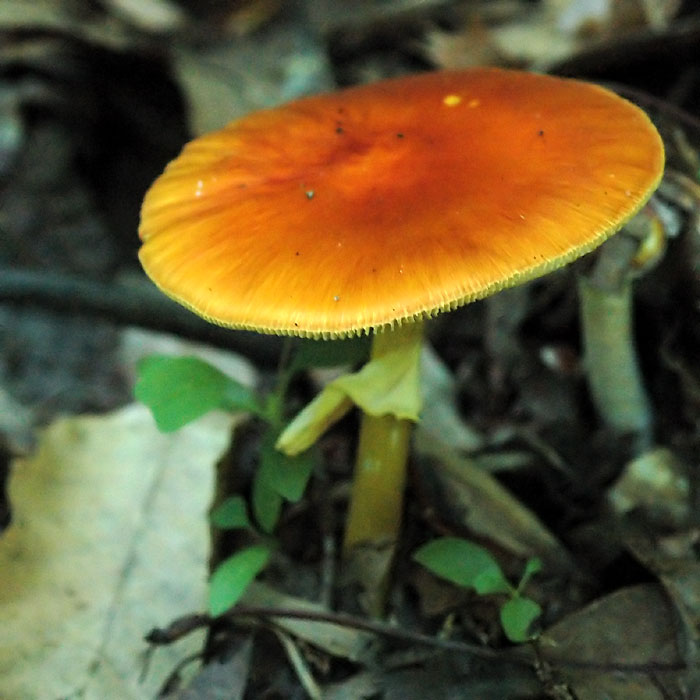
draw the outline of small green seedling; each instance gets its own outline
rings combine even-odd
[[[437,576],[458,586],[474,589],[478,595],[501,595],[507,597],[500,607],[500,622],[506,636],[511,642],[520,643],[533,639],[536,635],[530,631],[534,622],[541,614],[541,607],[533,600],[522,595],[523,590],[533,575],[541,570],[541,561],[534,557],[527,561],[522,577],[517,586],[513,586],[507,579],[498,563],[488,550],[472,542],[457,537],[442,537],[424,545],[414,552],[413,559]]]
[[[164,432],[172,432],[212,410],[249,413],[262,419],[265,423],[259,467],[254,477],[252,489],[252,510],[256,524],[265,535],[270,535],[275,529],[285,500],[295,502],[301,499],[315,464],[312,452],[291,459],[273,448],[282,423],[277,414],[282,401],[276,392],[261,400],[253,391],[202,360],[192,357],[150,356],[139,364],[135,396],[150,408],[159,429]],[[266,567],[274,547],[272,539],[268,537],[263,542],[241,550],[221,563],[211,575],[209,609],[211,615],[218,615],[236,603],[249,584]],[[248,518],[247,507],[242,497],[235,496],[224,501],[212,514],[212,524],[223,529],[249,529],[257,532]]]
[[[292,458],[277,450],[275,444],[285,422],[285,402],[288,385],[294,374],[310,367],[329,367],[361,361],[368,352],[367,339],[358,339],[328,343],[304,341],[298,343],[292,360],[280,372],[276,390],[260,398],[255,392],[199,358],[156,355],[145,358],[139,363],[135,397],[150,408],[159,429],[163,432],[173,432],[213,410],[248,413],[261,419],[265,426],[262,437],[258,468],[252,483],[251,508],[256,528],[249,517],[245,500],[237,494],[225,499],[211,514],[212,525],[222,529],[247,529],[255,534],[259,543],[239,551],[221,563],[211,576],[209,610],[212,615],[219,615],[236,603],[251,581],[265,568],[276,545],[272,537],[285,501],[296,502],[302,498],[315,465],[315,454],[311,450]]]
[[[209,613],[213,616],[221,615],[238,601],[248,586],[266,566],[276,546],[273,539],[257,532],[250,521],[244,499],[240,496],[231,496],[210,513],[210,520],[213,525],[221,529],[243,529],[251,531],[260,539],[259,543],[243,548],[219,564],[210,579],[209,598]]]

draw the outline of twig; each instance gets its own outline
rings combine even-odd
[[[260,366],[271,368],[277,365],[283,339],[273,336],[263,336],[247,331],[234,331],[216,326],[206,322],[168,298],[147,282],[137,279],[127,282],[102,282],[54,272],[0,267],[0,303],[35,305],[63,312],[102,316],[123,324],[140,326],[152,330],[174,333],[195,340],[205,342],[243,354]]]
[[[280,642],[297,677],[310,698],[313,700],[321,700],[322,696],[322,692],[298,648],[290,636],[282,630],[274,629],[274,632]]]
[[[357,629],[402,642],[422,645],[442,650],[459,652],[488,660],[504,660],[520,664],[532,665],[536,663],[537,656],[532,646],[521,646],[499,650],[458,641],[438,638],[433,636],[397,628],[375,620],[366,619],[343,613],[321,612],[306,610],[238,605],[217,619],[205,615],[191,615],[176,621],[168,628],[151,630],[145,640],[153,644],[170,644],[181,637],[172,635],[173,628],[180,634],[185,630],[193,631],[199,627],[225,621],[233,622],[242,618],[278,618],[299,619]],[[550,657],[541,645],[538,649],[541,659],[553,665],[575,669],[601,672],[645,674],[688,670],[684,662],[623,663],[584,661],[562,657]]]

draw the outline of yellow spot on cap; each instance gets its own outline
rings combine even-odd
[[[463,99],[459,95],[451,94],[444,97],[443,102],[445,105],[451,107],[459,105]]]
[[[472,108],[478,107],[480,104],[480,100],[478,99],[472,99],[468,104],[469,107]]]

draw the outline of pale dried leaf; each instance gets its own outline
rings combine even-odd
[[[344,3],[333,0],[317,0],[308,3],[308,12],[310,20],[318,31],[329,34],[342,29],[371,26],[384,22],[397,22],[406,17],[426,15],[432,10],[451,4],[449,0],[355,0],[351,3]]]
[[[58,3],[53,0],[13,0],[9,3],[5,0],[0,3],[0,30],[6,31],[19,30],[27,31],[31,29],[38,31],[54,32],[87,40],[106,47],[121,49],[132,46],[136,39],[133,32],[117,21],[106,15],[97,14],[89,20],[79,14],[70,11],[71,3]]]
[[[15,700],[66,697],[124,700],[150,698],[178,659],[197,650],[202,640],[195,635],[167,649],[157,650],[145,681],[138,680],[143,668],[144,635],[150,628],[168,623],[174,617],[205,606],[208,544],[207,513],[213,481],[213,464],[228,440],[228,419],[216,414],[169,436],[158,434],[147,408],[135,405],[107,416],[58,420],[43,433],[35,457],[16,461],[10,489],[14,510],[14,523],[0,538],[0,620],[0,697]]]
[[[437,67],[443,69],[460,69],[486,65],[497,66],[503,63],[502,56],[491,36],[490,29],[476,18],[457,32],[447,32],[441,29],[434,29],[427,32],[421,47],[422,53]]]
[[[660,447],[647,451],[628,463],[618,480],[612,485],[607,494],[608,500],[615,512],[622,515],[633,510],[640,510],[651,521],[668,526],[679,526],[686,522],[689,505],[688,501],[689,485],[687,472],[685,467],[670,449]]]
[[[176,4],[167,0],[101,0],[107,9],[130,24],[145,32],[162,33],[173,32],[184,27],[186,20],[185,12]]]
[[[369,646],[375,638],[371,634],[332,623],[279,617],[281,618],[271,618],[277,626],[289,633],[333,655],[354,661],[358,661],[365,657]],[[283,609],[305,610],[311,613],[320,613],[327,612],[327,608],[304,599],[282,593],[260,582],[254,582],[247,590],[241,601],[242,605]]]
[[[275,21],[254,36],[239,37],[234,40],[211,42],[205,47],[178,46],[173,53],[174,68],[189,105],[191,128],[196,135],[220,128],[254,110],[270,107],[290,99],[331,89],[333,84],[327,58],[314,38],[303,30],[302,25]]]
[[[468,452],[480,449],[484,443],[484,438],[476,429],[464,422],[457,406],[455,380],[451,372],[430,345],[425,344],[421,356],[421,387],[424,403],[416,433],[423,435],[422,439],[428,440],[438,437],[445,443],[458,450]]]
[[[132,380],[136,381],[136,367],[142,359],[151,355],[195,356],[212,365],[231,378],[248,387],[255,387],[259,380],[259,374],[253,363],[242,355],[218,349],[206,344],[189,341],[173,335],[148,331],[131,326],[122,332],[119,351],[121,364],[131,373]]]
[[[528,21],[510,23],[493,29],[492,37],[495,45],[501,54],[506,57],[509,63],[522,63],[529,67],[535,68],[569,58],[579,47],[579,43],[574,37],[555,31],[546,21],[537,21],[533,15]]]
[[[565,3],[558,16],[556,24],[557,28],[566,34],[575,35],[601,34],[605,27],[610,22],[613,10],[611,0],[570,0]]]

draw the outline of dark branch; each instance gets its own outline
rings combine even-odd
[[[266,336],[247,331],[236,331],[219,327],[208,323],[169,299],[145,280],[136,279],[128,282],[102,282],[51,272],[0,267],[0,303],[33,305],[65,313],[101,316],[120,324],[138,326],[151,330],[173,333],[194,340],[207,343],[243,354],[260,366],[267,367],[276,366],[281,350],[282,339],[275,336]]]
[[[331,624],[360,630],[411,644],[417,644],[447,651],[455,651],[490,660],[507,660],[515,663],[532,665],[538,657],[554,666],[609,673],[626,673],[645,674],[688,670],[684,662],[659,662],[653,661],[636,663],[600,662],[559,657],[540,647],[536,655],[533,647],[523,645],[500,650],[405,630],[385,623],[342,613],[237,605],[219,618],[213,618],[204,614],[193,614],[174,621],[168,628],[151,630],[145,640],[153,644],[170,644],[193,630],[227,620],[232,621],[242,618],[259,618],[265,620],[276,618],[299,619]]]

